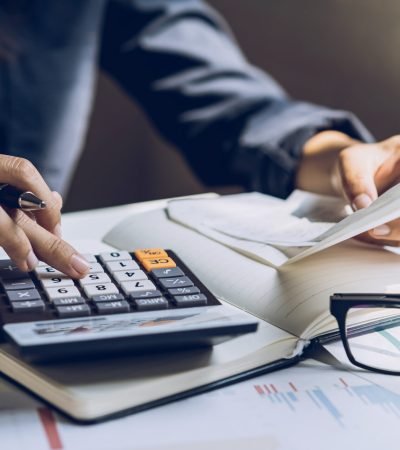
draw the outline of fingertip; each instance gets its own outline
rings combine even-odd
[[[32,271],[36,268],[39,263],[38,259],[32,250],[30,250],[26,259],[26,263],[28,270],[28,271]]]
[[[81,255],[76,253],[71,256],[70,263],[74,271],[78,273],[79,277],[83,277],[83,276],[87,275],[90,269],[90,263]]]
[[[39,262],[36,256],[32,250],[30,250],[25,258],[23,257],[18,259],[14,257],[10,256],[13,262],[17,265],[18,269],[24,272],[29,272],[34,270],[37,266]]]
[[[384,238],[386,239],[391,233],[391,229],[388,225],[384,224],[377,227],[376,227],[370,231],[370,234],[375,238]]]
[[[355,211],[366,208],[371,205],[373,201],[371,197],[367,194],[363,193],[358,195],[353,199],[352,206]]]

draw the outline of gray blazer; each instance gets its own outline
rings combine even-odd
[[[0,30],[5,31],[6,38],[1,39],[0,48],[10,55],[0,60],[0,152],[27,158],[36,165],[52,188],[62,192],[67,187],[81,148],[91,107],[96,69],[100,67],[120,84],[125,91],[139,103],[161,135],[181,151],[200,177],[208,184],[238,183],[246,187],[282,197],[288,196],[294,185],[294,176],[304,142],[317,131],[327,129],[339,130],[359,139],[369,141],[373,138],[364,127],[351,113],[333,110],[292,100],[272,78],[247,62],[223,20],[216,12],[200,0],[16,0],[0,2]]]

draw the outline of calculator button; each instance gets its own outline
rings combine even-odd
[[[52,267],[47,265],[48,266],[42,266],[36,267],[35,271],[38,278],[45,278],[50,276],[57,277],[62,277],[66,275],[60,271],[59,271]]]
[[[200,292],[199,288],[198,288],[194,286],[190,287],[184,287],[178,288],[168,289],[169,294],[173,295],[171,296],[182,295],[195,294],[200,293]]]
[[[134,301],[134,305],[138,311],[147,311],[152,310],[167,309],[169,305],[167,300],[163,297],[155,297],[157,298],[141,299],[137,299]]]
[[[122,271],[127,270],[139,270],[139,266],[135,261],[131,259],[131,260],[116,261],[106,262],[105,264],[107,268],[110,272]]]
[[[79,280],[79,283],[83,286],[89,284],[100,284],[111,283],[111,279],[110,278],[107,274],[103,272],[98,272],[100,273],[91,273]]]
[[[181,287],[189,287],[193,286],[193,282],[187,277],[178,277],[176,278],[163,278],[159,279],[159,283],[166,289],[176,288]]]
[[[148,279],[147,275],[141,270],[138,270],[134,271],[128,271],[114,272],[113,275],[114,279],[120,283],[122,282],[129,281],[145,280]]]
[[[156,289],[157,290],[142,290],[134,292],[133,291],[130,295],[130,298],[134,300],[135,299],[144,299],[148,298],[161,297],[162,295],[160,291]]]
[[[127,301],[123,300],[122,301],[102,302],[96,303],[96,307],[98,314],[102,314],[125,313],[130,311],[130,307]]]
[[[132,259],[131,255],[126,251],[115,251],[113,252],[104,252],[99,255],[102,262],[104,263],[112,261],[119,261],[128,260]]]
[[[27,277],[27,273],[22,271],[10,261],[5,261],[7,262],[2,263],[0,267],[0,277],[4,280],[14,279],[19,278],[25,278]]]
[[[53,303],[54,306],[67,306],[71,305],[84,304],[86,303],[84,298],[82,297],[69,297],[65,298],[62,298],[54,299],[52,303]]]
[[[55,299],[61,298],[74,297],[79,297],[80,293],[78,289],[74,286],[67,286],[63,287],[46,287],[45,289],[48,299],[51,301]]]
[[[164,249],[160,248],[148,248],[146,249],[139,249],[134,252],[135,255],[137,259],[141,262],[142,262],[146,259],[151,258],[149,259],[158,258],[167,258],[168,256]]]
[[[58,316],[63,318],[70,317],[77,317],[86,316],[90,315],[91,312],[89,306],[86,304],[77,304],[75,305],[61,306],[57,306],[56,309]]]
[[[13,302],[11,305],[13,312],[17,313],[20,312],[43,312],[45,309],[45,303],[41,300],[32,300],[30,301],[23,301]]]
[[[168,258],[163,258],[143,259],[142,264],[147,271],[151,271],[155,269],[169,268],[173,268],[176,267],[176,263],[170,258],[166,257]]]
[[[82,255],[87,262],[92,263],[96,263],[98,262],[95,256],[96,255],[90,254],[84,254]]]
[[[19,301],[21,301],[41,299],[40,293],[35,289],[31,289],[27,290],[13,290],[6,292],[6,294],[10,302]]]
[[[13,268],[17,268],[16,264],[15,264],[9,259],[1,259],[0,262],[0,272],[4,269],[10,269],[10,267]]]
[[[121,294],[119,293],[117,294],[108,294],[96,295],[91,297],[91,300],[96,303],[101,302],[109,302],[123,300],[126,298]]]
[[[183,272],[180,268],[176,267],[172,267],[174,268],[164,268],[156,269],[152,270],[151,275],[157,278],[158,278],[179,277],[184,276]]]
[[[99,273],[104,272],[104,269],[101,264],[97,263],[90,263],[89,273]]]
[[[119,292],[116,286],[112,283],[105,283],[103,284],[92,284],[84,285],[83,288],[87,297],[91,298],[92,297],[96,295],[103,294],[103,295],[108,294],[118,294]]]
[[[203,306],[207,304],[207,299],[205,295],[203,294],[194,294],[190,295],[178,296],[173,297],[173,302],[179,307],[180,307]]]
[[[56,277],[52,277],[54,276],[40,278],[40,281],[43,287],[43,288],[50,287],[54,287],[59,286],[57,287],[66,286],[73,286],[74,284],[73,280],[64,275],[65,276]]]
[[[16,279],[11,279],[2,281],[2,285],[5,290],[20,290],[31,289],[35,289],[35,286],[33,282],[30,278],[18,278]]]
[[[156,286],[151,281],[147,280],[138,280],[140,281],[136,281],[122,282],[121,285],[122,290],[124,291],[126,295],[140,291],[156,290]]]

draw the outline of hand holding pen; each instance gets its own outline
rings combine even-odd
[[[24,211],[37,211],[46,208],[46,203],[31,192],[27,191],[23,192],[15,187],[8,184],[0,184],[0,204],[5,207],[12,208],[22,209]]]
[[[56,192],[52,192],[32,163],[25,159],[0,154],[0,226],[0,244],[19,269],[26,271],[33,270],[38,263],[38,258],[73,278],[80,278],[88,272],[89,264],[76,250],[61,238],[61,214],[62,200],[60,195]]]

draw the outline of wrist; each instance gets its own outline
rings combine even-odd
[[[340,152],[344,149],[359,143],[359,142],[347,135],[338,131],[324,131],[315,135],[306,142],[303,148],[303,154],[298,169],[295,182],[297,188],[326,195],[340,195],[340,190],[338,181],[338,157]]]
[[[346,134],[342,132],[331,130],[320,132],[310,138],[305,144],[303,148],[303,152],[304,156],[308,156],[333,152],[337,151],[336,152],[355,144],[359,143],[361,142],[352,138]]]

